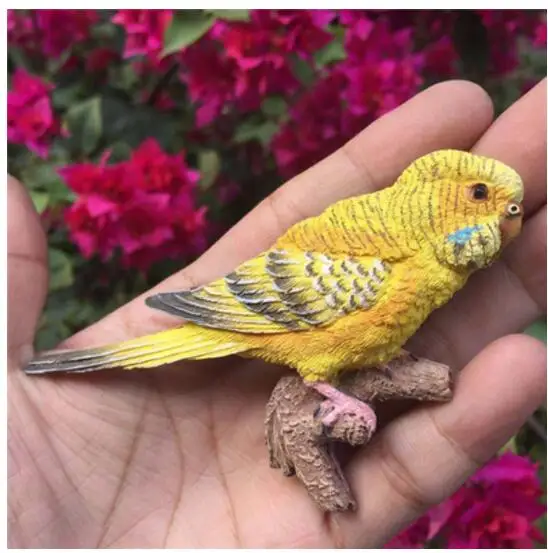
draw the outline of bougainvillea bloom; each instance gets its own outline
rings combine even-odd
[[[341,98],[345,89],[346,79],[341,73],[334,73],[321,81],[294,106],[290,111],[290,119],[274,137],[271,145],[279,170],[283,176],[290,177],[312,165],[342,145],[351,132],[345,125],[346,113],[342,110]]]
[[[534,36],[533,43],[536,47],[546,47],[547,43],[547,24],[546,20],[539,23],[535,30]]]
[[[198,128],[206,126],[218,117],[224,107],[233,101],[236,85],[236,76],[238,69],[235,62],[222,54],[213,42],[206,37],[205,41],[201,40],[186,49],[181,55],[182,62],[181,79],[186,82],[190,97],[196,104],[196,124]]]
[[[53,112],[49,95],[52,86],[37,77],[31,75],[22,69],[18,69],[12,77],[12,88],[8,93],[7,109],[8,129],[8,142],[24,145],[41,157],[47,157],[50,142],[53,137],[60,133],[60,125]]]
[[[262,26],[260,18],[255,17],[252,22],[240,22],[233,24],[218,21],[213,30],[213,36],[224,45],[226,57],[234,61],[237,68],[235,75],[234,88],[232,92],[234,98],[244,109],[249,110],[258,108],[262,99],[268,95],[275,94],[289,94],[298,88],[298,82],[291,70],[287,59],[284,54],[285,39],[281,36],[274,34],[268,29]]]
[[[27,54],[36,57],[57,58],[74,45],[86,40],[90,37],[91,28],[99,19],[97,10],[47,10],[34,10],[34,14],[26,13],[16,10],[8,10],[8,43],[23,49]],[[63,64],[63,70],[69,68],[68,64]]]
[[[36,31],[31,16],[22,13],[17,10],[7,10],[7,20],[8,42],[9,44],[21,47],[27,49],[38,45]]]
[[[301,97],[290,110],[291,118],[273,138],[272,149],[281,173],[287,177],[293,176],[329,154],[378,117],[398,106],[417,92],[422,83],[421,72],[424,61],[422,54],[413,52],[411,29],[392,30],[389,20],[380,17],[374,21],[362,11],[343,12],[340,17],[342,22],[348,25],[345,37],[345,47],[347,58],[333,67],[329,75],[316,83],[314,88]]]
[[[449,548],[523,548],[534,548],[534,541],[543,540],[542,535],[533,523],[547,510],[540,502],[542,491],[537,474],[538,467],[526,458],[508,452],[488,464],[474,475],[449,501],[443,512],[448,512],[446,521],[447,533],[447,544]]]
[[[67,166],[59,171],[69,187],[78,195],[77,202],[66,211],[66,222],[73,240],[86,258],[96,254],[107,260],[117,249],[122,251],[122,260],[125,265],[145,269],[154,262],[165,258],[196,254],[206,246],[205,230],[206,226],[205,208],[197,208],[194,195],[199,176],[197,172],[188,168],[183,154],[175,155],[166,154],[155,140],[149,139],[133,152],[131,159],[120,163],[108,165],[106,155],[99,164],[84,163]]]
[[[488,548],[533,548],[536,543],[543,543],[544,537],[534,524],[546,511],[546,506],[541,503],[540,499],[543,493],[537,473],[538,467],[525,457],[507,452],[486,465],[470,478],[452,497],[433,509],[389,543],[387,547],[405,548],[414,547],[423,547],[434,538],[443,542],[449,548]]]
[[[140,56],[145,56],[154,65],[160,63],[159,55],[163,48],[163,40],[164,34],[171,21],[173,14],[173,10],[119,10],[112,19],[113,22],[125,28],[126,38],[124,49],[124,57],[129,58]]]
[[[90,72],[97,73],[106,71],[111,63],[118,59],[118,54],[113,49],[104,47],[99,47],[90,52],[86,58],[85,65],[86,72]]]
[[[36,11],[36,15],[37,25],[42,37],[41,44],[44,53],[49,57],[55,57],[60,55],[68,48],[74,44],[83,41],[89,37],[91,26],[98,21],[98,14],[97,10],[66,10],[62,9],[52,10],[45,10],[41,9]]]
[[[307,10],[253,10],[250,14],[250,20],[234,22],[218,21],[202,39],[183,52],[181,56],[183,63],[181,77],[188,85],[191,98],[197,103],[196,122],[199,128],[211,123],[230,103],[243,112],[258,109],[262,101],[270,95],[292,95],[300,86],[291,63],[291,56],[295,55],[310,60],[313,53],[325,46],[334,38],[322,28],[334,17],[332,12],[320,10],[313,14]]]
[[[399,534],[387,543],[385,547],[392,549],[405,549],[424,548],[428,540],[430,529],[430,520],[428,516],[422,516],[403,532]]]

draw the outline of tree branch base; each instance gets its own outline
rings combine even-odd
[[[351,416],[342,418],[331,428],[324,427],[317,416],[324,398],[304,383],[298,374],[282,377],[272,392],[268,403],[265,423],[266,439],[271,467],[282,471],[284,475],[297,477],[320,508],[325,511],[340,511],[355,510],[357,505],[334,451],[335,442],[342,442],[355,447],[366,445],[372,437],[363,422]],[[453,392],[454,374],[448,366],[425,359],[405,358],[396,360],[389,364],[389,371],[368,370],[345,373],[338,387],[343,391],[374,406],[381,402],[406,399],[438,402],[451,400]]]

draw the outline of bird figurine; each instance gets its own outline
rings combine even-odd
[[[51,351],[37,355],[24,369],[29,374],[66,372],[72,373],[111,369],[148,369],[183,360],[201,360],[236,355],[289,366],[325,398],[322,410],[322,422],[329,427],[347,413],[364,419],[373,432],[377,421],[372,407],[337,389],[338,376],[345,370],[385,370],[387,362],[409,354],[402,348],[433,311],[446,303],[463,286],[472,273],[494,262],[505,245],[520,233],[523,214],[523,182],[515,170],[496,160],[457,150],[440,150],[421,157],[408,166],[391,187],[336,202],[321,214],[296,223],[267,250],[235,268],[224,277],[195,288],[152,295],[145,300],[147,305],[184,320],[183,326],[117,344],[74,351]]]

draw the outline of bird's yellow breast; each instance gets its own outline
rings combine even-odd
[[[373,308],[346,315],[327,327],[315,328],[303,332],[279,334],[267,336],[247,336],[246,341],[251,347],[249,356],[263,359],[268,362],[285,365],[294,368],[307,380],[333,380],[342,371],[371,367],[388,361],[397,355],[407,340],[415,333],[432,311],[447,302],[455,292],[465,284],[465,277],[443,267],[430,255],[422,255],[395,265],[390,289]]]

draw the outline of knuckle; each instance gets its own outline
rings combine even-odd
[[[395,454],[393,448],[389,447],[385,440],[381,440],[381,446],[382,450],[381,461],[381,469],[386,480],[390,487],[396,495],[400,497],[409,508],[418,513],[422,513],[437,503],[431,498],[423,487],[410,471],[406,463]]]
[[[410,509],[419,514],[438,504],[461,485],[466,476],[472,473],[483,464],[478,460],[437,421],[434,410],[424,408],[422,425],[428,427],[421,432],[431,434],[429,441],[431,447],[424,446],[425,461],[422,467],[415,471],[406,459],[396,453],[396,448],[390,446],[388,440],[381,438],[381,466],[383,474],[394,493],[398,495]],[[443,463],[443,459],[451,459],[451,462]],[[433,462],[428,463],[429,457]]]

